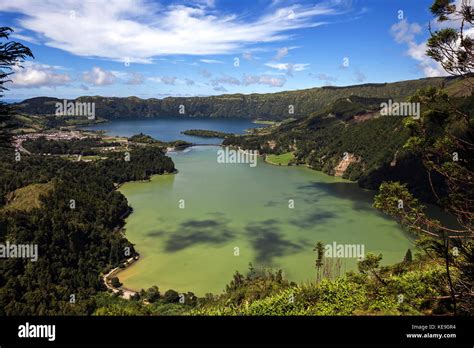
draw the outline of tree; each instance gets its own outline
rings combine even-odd
[[[152,286],[146,291],[144,297],[148,302],[153,303],[157,301],[160,297],[160,293],[158,287],[156,286]]]
[[[0,27],[0,39],[7,41],[5,42],[0,42],[0,98],[4,97],[3,92],[9,89],[4,85],[8,82],[11,82],[9,76],[14,73],[14,67],[21,67],[21,63],[28,57],[35,58],[30,50],[30,49],[20,43],[13,41],[8,41],[10,35],[13,31],[13,29],[6,27]],[[9,143],[9,128],[11,128],[11,123],[10,123],[12,112],[11,108],[7,104],[0,100],[0,147],[6,147]]]
[[[321,277],[321,268],[323,265],[324,250],[324,246],[322,242],[317,242],[317,243],[314,249],[312,250],[316,252],[317,256],[315,263],[315,266],[317,270],[316,278],[316,282],[319,282]]]
[[[226,292],[229,293],[239,288],[244,285],[245,281],[245,277],[239,272],[237,270],[233,276],[233,278],[230,283],[226,285]]]
[[[403,262],[405,263],[409,263],[413,261],[412,253],[410,249],[408,249],[404,257]]]
[[[185,294],[185,304],[188,305],[193,306],[197,305],[197,301],[198,299],[193,292],[187,292],[187,294]]]
[[[369,253],[367,253],[366,257],[362,260],[358,262],[358,267],[360,272],[364,274],[371,274],[379,281],[384,285],[388,285],[385,281],[380,275],[378,270],[380,265],[380,261],[382,260],[382,254],[376,255]]]
[[[457,218],[458,227],[449,226],[427,215],[424,206],[411,194],[406,185],[396,182],[381,183],[379,194],[375,198],[374,206],[397,219],[403,227],[419,235],[427,237],[421,239],[420,243],[429,254],[442,259],[445,265],[447,285],[453,307],[453,312],[457,313],[458,301],[462,304],[461,311],[468,313],[472,312],[474,295],[473,286],[473,251],[474,181],[474,169],[472,163],[474,156],[474,141],[472,103],[474,96],[471,88],[469,97],[454,99],[441,89],[429,88],[418,91],[409,101],[420,104],[423,110],[420,120],[406,119],[405,125],[412,133],[404,148],[420,158],[427,173],[428,181],[439,206],[447,213]],[[470,79],[473,70],[472,39],[466,35],[466,31],[473,29],[473,8],[464,0],[457,6],[450,0],[435,0],[431,8],[432,13],[442,22],[455,18],[460,24],[459,29],[447,28],[431,33],[426,54],[441,64],[448,73],[464,78],[472,86]],[[456,268],[459,275],[454,279],[451,268]],[[442,184],[434,185],[434,177],[438,178]]]
[[[117,288],[121,287],[122,285],[122,283],[120,282],[118,277],[112,277],[110,281],[112,287]]]
[[[163,299],[165,303],[178,303],[180,298],[179,293],[174,290],[170,289],[165,292]]]
[[[472,73],[474,72],[474,62],[472,49],[473,47],[473,39],[467,34],[469,27],[472,28],[474,20],[474,9],[470,4],[471,0],[462,0],[458,6],[451,0],[435,0],[430,9],[433,15],[437,17],[438,22],[445,22],[449,20],[453,20],[461,22],[459,31],[453,28],[445,28],[431,33],[431,26],[430,29],[431,36],[427,43],[427,55],[441,64],[445,71],[453,75],[460,76]]]

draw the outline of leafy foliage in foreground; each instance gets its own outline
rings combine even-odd
[[[345,276],[332,279],[324,278],[316,282],[296,284],[283,278],[281,270],[276,272],[270,270],[256,269],[251,265],[246,275],[236,272],[222,295],[207,294],[202,298],[197,298],[191,293],[185,294],[183,304],[179,300],[179,294],[171,290],[161,295],[157,287],[142,291],[129,301],[107,293],[100,293],[94,296],[93,301],[95,308],[94,315],[212,315],[280,316],[297,315],[414,315],[447,314],[451,311],[451,306],[446,300],[449,290],[444,284],[446,273],[442,259],[431,259],[426,255],[416,254],[414,259],[405,257],[403,261],[395,265],[379,267],[381,257],[368,254],[366,260],[359,263],[359,272],[348,272]],[[454,276],[458,277],[459,273],[454,271]]]
[[[151,303],[145,303],[139,300],[126,300],[120,297],[105,292],[101,292],[94,296],[93,300],[96,309],[94,310],[93,315],[102,316],[132,316],[141,315],[145,316],[150,315],[180,315],[189,311],[189,305],[177,303],[172,303],[164,301],[158,301]]]
[[[474,151],[474,116],[473,112],[474,82],[470,77],[474,71],[473,41],[466,33],[474,29],[474,10],[468,1],[457,2],[445,0],[435,0],[430,10],[439,23],[456,19],[448,24],[458,28],[449,27],[432,32],[427,44],[428,48],[426,54],[438,62],[446,72],[462,78],[465,90],[470,92],[470,97],[461,103],[453,99],[446,90],[433,87],[421,89],[410,100],[422,104],[424,110],[418,122],[408,121],[404,124],[412,131],[404,147],[420,158],[427,173],[431,190],[436,198],[436,204],[445,212],[456,218],[457,225],[453,227],[427,216],[424,206],[414,198],[412,192],[404,185],[394,181],[383,183],[380,187],[380,192],[376,197],[374,205],[385,213],[395,218],[410,231],[425,237],[428,245],[435,257],[440,257],[444,260],[446,271],[446,283],[450,291],[450,300],[454,314],[472,314],[474,310],[474,242],[473,220],[474,214],[474,169],[472,163]],[[432,178],[435,174],[442,179],[442,185],[432,185]],[[459,273],[457,277],[452,273]]]
[[[255,278],[242,283],[238,286],[230,289],[218,299],[203,304],[188,313],[194,315],[273,315],[277,316],[298,315],[418,315],[445,312],[444,304],[436,298],[447,293],[447,289],[440,284],[440,279],[445,278],[445,272],[442,266],[425,260],[419,260],[412,262],[405,262],[392,266],[381,268],[379,272],[385,284],[381,283],[379,279],[370,274],[349,272],[343,277],[332,279],[324,279],[320,282],[295,285],[283,280],[274,280],[270,282],[269,278]],[[260,296],[260,288],[257,284],[261,283],[265,279],[267,283],[265,289],[273,289]]]

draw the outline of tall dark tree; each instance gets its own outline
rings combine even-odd
[[[474,156],[474,134],[473,99],[472,88],[465,91],[463,98],[451,98],[443,89],[430,88],[419,91],[411,98],[411,102],[420,103],[423,111],[420,120],[407,119],[405,124],[411,131],[411,136],[404,147],[421,158],[431,187],[439,207],[457,219],[457,226],[447,225],[425,214],[425,208],[409,191],[406,186],[396,182],[383,183],[380,187],[380,193],[376,196],[374,206],[397,218],[400,223],[408,229],[425,237],[420,240],[420,245],[440,259],[444,260],[446,271],[446,279],[454,312],[472,313],[474,296],[473,281],[474,276],[473,231],[474,201],[474,169],[472,163]],[[430,9],[439,21],[456,20],[451,23],[459,23],[459,28],[446,28],[432,33],[428,43],[427,55],[439,62],[446,72],[464,78],[466,82],[466,89],[472,87],[471,75],[473,67],[472,40],[465,32],[473,29],[473,10],[469,1],[464,0],[457,6],[452,0],[436,0]],[[443,185],[435,185],[432,177],[442,178]],[[457,277],[453,276],[452,268],[457,269]]]
[[[314,249],[312,250],[316,252],[316,254],[315,267],[317,271],[316,278],[316,282],[319,282],[321,278],[321,268],[323,265],[324,250],[324,246],[322,242],[317,242],[317,243]]]
[[[14,73],[14,67],[21,67],[21,63],[28,57],[35,58],[29,48],[15,41],[9,41],[9,37],[13,30],[8,27],[0,27],[0,53],[0,98],[3,98],[3,92],[8,89],[5,85],[6,83],[12,81],[8,78]],[[0,100],[0,147],[8,146],[9,140],[9,130],[11,127],[10,121],[13,110],[4,102]]]

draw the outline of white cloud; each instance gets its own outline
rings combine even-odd
[[[221,84],[235,85],[239,85],[242,83],[238,79],[231,76],[223,76],[219,78],[217,78],[211,81],[211,85],[216,86],[220,85]]]
[[[315,73],[309,73],[308,75],[312,77],[321,81],[323,81],[324,85],[328,86],[332,86],[338,79],[337,77],[333,76],[323,73],[313,74]]]
[[[282,47],[277,50],[277,53],[273,59],[275,60],[279,60],[285,57],[289,53],[289,49],[286,47]]]
[[[223,64],[223,62],[219,60],[209,59],[201,59],[198,61],[208,64]]]
[[[278,77],[262,74],[264,75],[244,75],[242,83],[247,86],[253,84],[258,84],[267,85],[273,87],[281,87],[286,83],[286,79],[283,77]]]
[[[139,73],[133,72],[134,73],[129,73],[129,78],[126,82],[126,84],[133,85],[138,85],[142,84],[145,80],[144,76],[143,75]]]
[[[314,27],[326,23],[318,18],[322,16],[335,15],[345,11],[336,0],[317,4],[291,5],[274,9],[246,23],[239,14],[225,14],[205,6],[170,5],[166,6],[144,0],[108,0],[105,7],[102,1],[85,1],[73,0],[60,2],[51,0],[0,0],[0,11],[23,14],[17,22],[20,28],[36,35],[35,39],[48,46],[60,49],[79,56],[104,58],[109,60],[148,63],[152,62],[152,57],[172,54],[201,55],[226,54],[240,52],[250,44],[274,42],[290,38],[288,31],[303,28]]]
[[[148,80],[161,83],[168,85],[175,85],[177,81],[177,77],[173,76],[162,76],[160,77],[149,77]]]
[[[25,35],[17,33],[13,33],[12,32],[11,37],[16,39],[25,41],[31,43],[39,45],[40,44],[39,40],[38,40],[27,35]]]
[[[243,59],[248,60],[250,61],[254,59],[253,56],[252,52],[248,51],[246,53],[245,51],[242,55]]]
[[[18,66],[14,66],[13,69],[14,74],[10,75],[12,86],[13,88],[18,87],[24,88],[45,87],[53,87],[68,84],[71,80],[68,74],[57,73],[56,68],[48,65],[29,62],[24,62],[22,68]]]
[[[110,85],[116,82],[117,76],[113,73],[109,71],[103,69],[99,67],[94,67],[89,71],[85,72],[83,75],[83,79],[84,81],[96,86],[101,86]]]
[[[418,65],[426,77],[432,77],[443,76],[448,75],[441,66],[441,65],[426,55],[427,45],[426,47],[426,42],[418,43],[416,42],[415,37],[423,31],[419,24],[415,23],[410,24],[406,19],[404,19],[395,24],[390,28],[390,32],[397,43],[405,43],[408,47],[407,54],[412,58],[419,62]]]
[[[333,76],[323,73],[316,74],[310,73],[309,75],[319,80],[326,81],[333,81],[331,82],[337,81],[337,78]]]
[[[215,5],[215,0],[194,0],[194,2],[200,5],[210,7],[214,7]]]
[[[295,64],[289,63],[266,63],[265,65],[272,68],[282,71],[302,71],[307,69],[308,68],[310,64],[306,63],[299,63]]]
[[[130,76],[130,73],[124,71],[116,70],[110,70],[110,71],[113,75],[119,79],[125,79]]]
[[[419,24],[415,23],[410,24],[406,19],[404,19],[393,25],[390,30],[391,33],[397,43],[409,43],[414,41],[416,35],[418,35],[423,30]]]

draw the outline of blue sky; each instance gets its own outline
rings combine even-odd
[[[30,47],[35,56],[16,71],[5,95],[9,99],[21,99],[36,96],[52,96],[68,98],[87,95],[155,97],[209,95],[228,93],[265,93],[332,85],[342,86],[373,82],[388,82],[444,75],[440,67],[424,56],[429,21],[433,19],[428,10],[432,0],[339,0],[307,1],[219,0],[173,1],[118,0],[100,1],[0,0],[0,20],[3,26],[10,26],[16,30],[12,38]]]

